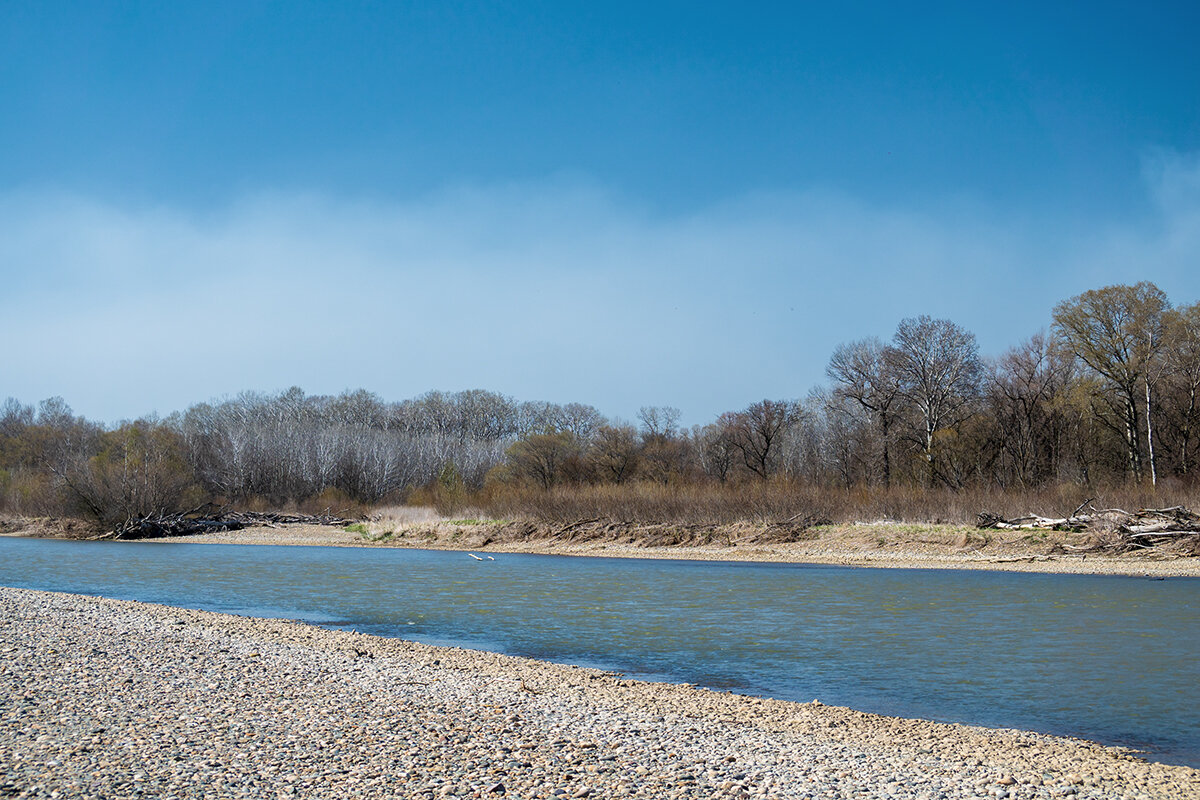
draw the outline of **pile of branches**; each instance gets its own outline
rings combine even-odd
[[[1172,549],[1184,555],[1200,555],[1200,515],[1183,506],[1158,509],[1141,509],[1132,513],[1118,508],[1096,509],[1088,500],[1065,518],[1051,518],[1032,515],[1008,519],[986,512],[979,514],[977,527],[994,529],[1049,530],[1091,534],[1090,541],[1080,546],[1060,545],[1063,550],[1078,552],[1098,551],[1119,553],[1157,548]]]
[[[211,503],[191,510],[177,513],[156,512],[130,519],[100,538],[127,540],[166,537],[237,530],[249,527],[280,527],[288,525],[316,525],[341,527],[351,524],[353,520],[330,514],[328,509],[317,515],[293,513],[269,512],[235,511],[225,508],[216,509]]]

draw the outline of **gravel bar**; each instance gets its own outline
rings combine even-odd
[[[422,798],[745,798],[1200,798],[1200,770],[1143,761],[1133,753],[1076,739],[886,717],[815,703],[793,703],[627,679],[617,674],[464,649],[436,647],[281,620],[258,619],[84,596],[0,588],[0,797],[163,798],[185,797]]]

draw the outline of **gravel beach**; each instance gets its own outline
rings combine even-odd
[[[1145,762],[1131,753],[1081,741],[1021,732],[889,718],[814,703],[798,704],[625,679],[619,675],[476,651],[429,646],[278,620],[263,620],[91,597],[0,588],[0,797],[344,797],[699,798],[715,797],[864,798],[1175,798],[1200,797],[1200,770]]]

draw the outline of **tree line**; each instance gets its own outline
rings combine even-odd
[[[151,511],[204,502],[265,505],[430,502],[518,486],[535,491],[594,485],[730,486],[766,482],[833,488],[910,487],[1020,491],[1059,485],[1194,485],[1200,450],[1200,303],[1176,307],[1152,282],[1091,290],[1056,305],[1048,331],[1036,334],[995,358],[983,358],[971,331],[949,320],[920,316],[901,320],[889,342],[870,337],[842,344],[830,355],[827,383],[800,399],[763,400],[699,426],[683,428],[678,408],[642,407],[635,422],[607,418],[591,405],[524,402],[491,391],[435,392],[394,404],[364,390],[313,397],[296,388],[274,394],[246,393],[217,402],[201,403],[165,418],[150,417],[107,427],[75,415],[60,397],[31,406],[10,398],[0,408],[0,509],[27,514],[86,513],[108,524]]]

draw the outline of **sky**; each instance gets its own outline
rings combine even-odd
[[[1200,301],[1200,12],[1196,3],[850,3],[338,2],[5,2],[0,34],[0,398],[64,397],[79,414],[112,422],[254,390],[331,394],[362,387],[395,401],[435,390],[486,388],[526,400],[591,403],[609,416],[632,419],[641,405],[676,405],[690,425],[762,399],[801,398],[820,383],[835,345],[868,336],[889,339],[901,319],[922,314],[951,319],[977,334],[982,353],[995,356],[1049,325],[1054,304],[1092,288],[1151,279],[1179,305]]]

